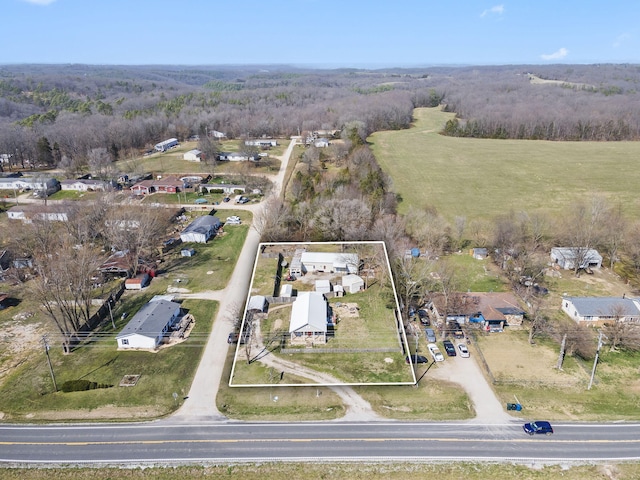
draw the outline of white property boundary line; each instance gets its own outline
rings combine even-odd
[[[410,352],[405,330],[402,325],[402,317],[396,288],[390,264],[388,252],[384,241],[354,241],[350,242],[267,242],[259,243],[255,258],[249,289],[250,292],[254,282],[258,262],[260,258],[260,251],[263,246],[285,246],[290,248],[294,246],[335,245],[335,246],[346,245],[376,245],[382,248],[386,264],[388,274],[392,287],[395,303],[395,308],[396,322],[400,322],[402,328],[400,328],[401,338],[406,352]],[[232,381],[235,372],[236,362],[241,345],[238,341],[234,355],[233,364],[228,383],[230,387],[327,387],[368,386],[372,385],[381,386],[390,386],[415,385],[417,380],[413,364],[409,364],[413,381],[409,382],[354,383],[343,382],[335,383],[325,383],[291,384],[286,383],[270,384],[233,384]],[[245,324],[247,317],[247,310],[249,297],[248,293],[243,312],[242,322],[240,328],[240,332],[244,331]]]

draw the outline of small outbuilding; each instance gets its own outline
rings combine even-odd
[[[247,307],[247,311],[260,312],[265,312],[268,307],[268,303],[266,297],[261,295],[255,295],[250,297]]]
[[[293,286],[290,284],[286,284],[281,286],[280,293],[280,297],[287,298],[288,298],[292,297],[293,293]]]
[[[186,248],[181,250],[181,256],[184,257],[191,257],[195,255],[195,249],[191,248]]]
[[[201,162],[201,156],[202,152],[201,151],[197,149],[193,149],[184,153],[183,158],[184,160],[188,161],[197,162]]]
[[[364,289],[364,280],[359,276],[354,274],[350,274],[342,277],[342,287],[346,293],[357,293]]]
[[[320,279],[315,281],[315,291],[321,293],[329,293],[332,291],[332,287],[331,282],[327,279]]]
[[[577,264],[579,269],[595,268],[600,268],[602,264],[602,257],[597,250],[588,248],[574,247],[553,247],[550,254],[552,261],[561,268],[567,270],[574,270]]]
[[[151,278],[148,273],[144,273],[133,278],[125,279],[125,289],[130,290],[141,290],[149,285]]]

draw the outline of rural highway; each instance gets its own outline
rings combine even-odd
[[[481,425],[469,423],[408,423],[402,422],[340,423],[285,423],[197,422],[190,424],[176,423],[169,419],[148,423],[113,425],[0,426],[0,462],[12,465],[31,464],[60,465],[90,464],[111,465],[170,464],[279,461],[390,461],[467,460],[508,461],[529,464],[541,464],[625,460],[637,460],[640,456],[640,425],[614,424],[605,425],[565,424],[554,425],[556,432],[553,436],[539,435],[532,437],[524,433],[519,423],[499,425]]]

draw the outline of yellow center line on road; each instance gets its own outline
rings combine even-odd
[[[525,443],[541,441],[534,439],[470,439],[442,438],[424,438],[333,438],[311,439],[194,439],[156,440],[134,440],[112,441],[66,442],[40,442],[0,441],[0,446],[53,446],[57,445],[70,446],[132,445],[173,444],[202,443],[220,444],[227,443],[282,443],[343,442],[429,442],[452,443],[458,442],[467,443],[481,442],[486,443]],[[617,443],[621,444],[640,443],[640,439],[614,440],[605,439],[601,440],[590,439],[586,440],[560,440],[544,438],[544,443],[579,444]]]

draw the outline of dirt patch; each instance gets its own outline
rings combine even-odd
[[[34,323],[24,324],[19,322],[8,325],[4,325],[0,332],[0,343],[2,346],[0,353],[0,386],[4,378],[25,361],[32,353],[35,350],[42,346],[42,335],[46,333],[41,323]]]
[[[357,303],[339,303],[333,304],[332,309],[333,307],[334,314],[339,318],[359,318],[359,308]]]
[[[46,411],[28,414],[23,417],[23,419],[34,420],[58,421],[113,420],[136,420],[157,418],[168,413],[166,410],[158,406],[134,407],[120,407],[112,405],[108,405],[99,408],[88,410],[81,409],[77,410]]]

